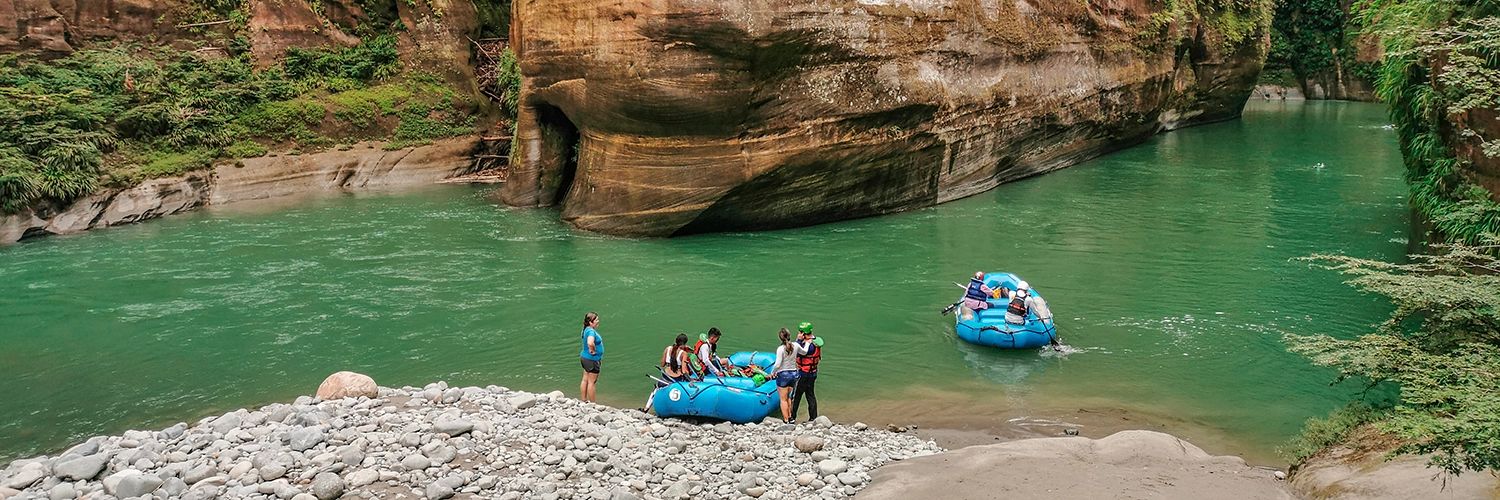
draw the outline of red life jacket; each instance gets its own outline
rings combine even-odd
[[[701,347],[706,344],[710,344],[710,355],[716,355],[716,345],[710,343],[705,340],[700,338],[693,348],[691,359],[695,370],[700,373],[705,373],[707,361],[700,359],[698,355],[701,351]]]
[[[806,355],[799,355],[796,360],[799,371],[806,373],[813,373],[817,371],[817,367],[821,357],[821,347],[815,345],[810,342],[807,345],[811,348]]]

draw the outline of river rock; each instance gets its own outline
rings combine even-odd
[[[373,483],[379,480],[379,474],[377,470],[371,469],[363,469],[352,472],[346,476],[346,481],[349,488],[359,488]]]
[[[71,500],[77,497],[77,493],[72,483],[63,482],[50,489],[48,493],[48,500]]]
[[[474,427],[474,423],[468,420],[458,419],[452,420],[442,420],[434,422],[433,427],[435,431],[453,436],[457,436],[471,431]]]
[[[455,492],[453,488],[439,482],[434,482],[425,487],[425,495],[428,500],[443,500],[454,496]]]
[[[818,469],[822,476],[835,475],[844,472],[848,469],[847,463],[838,459],[829,459],[818,462]]]
[[[326,439],[326,435],[322,429],[317,427],[304,427],[292,431],[289,435],[289,447],[295,451],[303,451],[311,448],[322,442]]]
[[[827,416],[820,416],[810,422],[815,426],[822,428],[827,428],[832,427],[833,423]]]
[[[527,393],[521,393],[512,397],[508,401],[511,407],[515,408],[517,410],[523,410],[534,406],[538,400],[535,395]]]
[[[310,488],[313,495],[319,500],[331,500],[342,495],[346,487],[344,480],[334,473],[325,472],[317,475],[313,480]]]
[[[41,480],[47,474],[39,468],[32,468],[23,470],[1,483],[0,487],[22,490]]]
[[[378,398],[378,386],[372,378],[366,375],[348,371],[341,371],[328,376],[320,385],[317,390],[317,397],[324,400],[333,400],[345,398],[356,398],[361,396],[372,398]]]
[[[807,453],[817,451],[822,449],[825,443],[824,439],[816,436],[803,434],[796,437],[794,441],[794,446],[800,451]]]
[[[93,454],[57,463],[53,468],[53,474],[66,481],[89,480],[97,476],[108,462],[110,456],[103,454]]]
[[[201,465],[190,470],[181,477],[187,484],[191,485],[208,478],[213,477],[219,473],[218,468],[211,465]]]
[[[158,476],[147,474],[132,474],[120,478],[113,489],[110,493],[121,498],[140,497],[156,491],[165,481]]]
[[[242,423],[240,416],[235,413],[228,413],[217,418],[210,424],[210,428],[216,433],[221,434],[226,434],[233,430],[238,428]]]
[[[12,488],[6,487],[0,487],[0,500],[6,500],[18,495],[21,493],[20,491]],[[0,244],[6,243],[4,241],[0,241]]]
[[[413,471],[426,469],[432,465],[431,461],[428,457],[418,454],[412,454],[402,459],[400,463],[405,469]]]
[[[759,498],[767,492],[767,488],[758,486],[745,489],[744,493],[752,497]]]
[[[422,453],[431,460],[432,464],[437,465],[446,464],[452,461],[456,457],[457,453],[456,449],[439,441],[433,441],[422,448]]]
[[[838,474],[836,476],[840,484],[851,486],[859,486],[863,484],[864,480],[859,475],[851,473],[845,472]]]
[[[271,462],[259,468],[259,476],[262,481],[271,481],[282,477],[287,472],[288,468],[283,464],[275,462]]]

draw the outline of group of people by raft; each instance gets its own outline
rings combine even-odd
[[[783,328],[777,333],[780,342],[775,351],[774,361],[770,367],[757,366],[753,363],[737,366],[728,358],[717,355],[717,344],[724,334],[715,327],[700,335],[694,347],[688,347],[690,337],[686,334],[678,334],[673,343],[663,350],[659,367],[665,379],[658,381],[658,387],[679,382],[704,381],[720,377],[743,377],[755,379],[757,386],[767,380],[775,380],[783,421],[794,424],[802,399],[807,398],[809,420],[818,418],[815,387],[824,340],[814,335],[811,323],[801,322],[794,337],[790,329]],[[582,401],[595,402],[595,389],[604,352],[603,339],[596,330],[600,319],[595,312],[585,314],[582,335],[581,364],[584,372],[580,390]],[[642,412],[653,408],[649,398]]]

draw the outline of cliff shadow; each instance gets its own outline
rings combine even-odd
[[[533,106],[538,131],[540,136],[538,156],[538,164],[537,205],[542,206],[558,205],[564,202],[576,175],[581,137],[579,129],[567,115],[559,107],[546,103]]]

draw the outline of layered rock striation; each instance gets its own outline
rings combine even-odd
[[[908,210],[979,193],[1009,181],[1062,168],[1142,141],[1164,130],[1237,117],[1263,63],[1269,13],[1264,7],[1200,6],[1202,13],[1179,6],[1128,0],[833,0],[814,2],[779,0],[560,0],[516,2],[511,38],[525,76],[511,178],[499,196],[515,207],[561,205],[562,218],[585,230],[636,236],[666,236],[718,231],[784,228]]]

